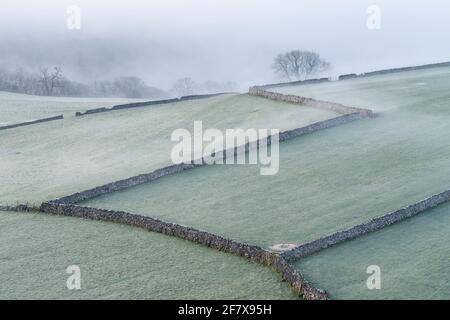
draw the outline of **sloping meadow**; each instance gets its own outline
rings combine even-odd
[[[78,205],[126,211],[194,227],[236,240],[268,248],[278,245],[297,245],[346,229],[449,189],[450,153],[449,104],[450,68],[437,68],[311,85],[273,89],[375,110],[377,117],[350,123],[284,142],[280,146],[280,172],[275,176],[261,176],[257,165],[222,165],[204,166],[161,178],[151,182],[84,201]],[[203,120],[205,126],[219,128],[278,128],[282,131],[333,118],[335,114],[301,106],[275,102],[245,95],[226,95],[198,101],[189,101],[135,110],[125,110],[15,129],[0,135],[2,175],[0,204],[25,201],[38,203],[170,165],[170,133],[177,128],[191,128],[194,120]],[[359,292],[362,297],[400,297],[399,292],[410,291],[404,297],[440,297],[448,293],[448,286],[437,284],[439,273],[448,279],[447,249],[445,237],[445,227],[440,224],[431,227],[425,214],[360,239],[337,246],[296,262],[297,267],[318,286],[329,290],[332,298],[352,297]],[[419,247],[434,263],[431,275],[421,283],[423,270],[421,264],[399,268],[394,260],[396,249],[392,243],[397,241],[405,251],[399,263],[408,265],[407,253]],[[364,291],[367,265],[379,263],[386,271],[386,290],[377,296]],[[125,296],[158,297],[167,289],[161,286],[159,290],[146,292],[143,287],[130,291],[124,287]],[[23,258],[36,259],[35,264],[47,259],[23,253],[6,267],[15,271]],[[26,295],[20,284],[10,284],[9,295]],[[411,232],[432,235],[427,242],[422,238],[407,237]],[[92,289],[91,293],[99,296],[115,297],[111,292]],[[439,207],[433,215],[445,220],[449,213]],[[47,257],[56,261],[55,265],[68,264],[68,258]],[[265,297],[256,292],[242,293],[241,297]],[[139,262],[140,253],[126,258]],[[104,233],[119,238],[122,231]],[[369,246],[378,247],[378,253],[365,250]],[[279,298],[284,296],[283,289],[274,289]],[[175,272],[180,274],[197,272],[188,269]],[[146,269],[156,273],[159,264]],[[401,281],[405,281],[398,290],[393,287]],[[167,246],[166,250],[176,250],[174,244]],[[28,230],[16,234],[25,238]],[[418,222],[412,230],[407,223]],[[347,258],[345,262],[338,260],[340,254]],[[91,283],[104,278],[98,274]],[[0,225],[12,230],[6,221]],[[40,239],[37,235],[30,238],[39,243]],[[157,257],[150,257],[151,262],[161,260]],[[330,267],[322,265],[330,258]],[[171,262],[171,266],[180,266],[180,262]],[[187,244],[182,240],[170,239],[178,243]],[[119,257],[129,246],[118,251]],[[203,269],[192,262],[193,269]],[[197,296],[193,290],[185,295]],[[401,274],[410,270],[411,276]],[[50,289],[58,294],[60,289]],[[435,245],[435,253],[429,251]],[[165,242],[158,238],[155,243]],[[168,271],[161,276],[168,277]]]
[[[302,89],[326,93],[314,97],[324,100],[333,100],[348,104],[353,100],[358,102],[357,107],[371,108],[377,112],[376,118],[351,123],[298,138],[280,145],[280,172],[274,176],[260,176],[257,166],[210,166],[193,169],[149,183],[89,200],[80,205],[119,210],[151,216],[205,230],[237,240],[266,247],[282,244],[301,244],[351,227],[417,202],[450,188],[448,177],[450,173],[450,111],[449,106],[450,68],[437,68],[428,70],[412,71],[308,86],[290,87],[286,90],[302,95]],[[310,276],[319,287],[331,289],[331,297],[355,297],[365,287],[366,267],[374,260],[392,269],[387,276],[387,290],[377,296],[369,293],[360,297],[419,297],[434,298],[448,295],[448,258],[448,242],[441,236],[448,231],[437,225],[429,226],[430,219],[418,217],[391,227],[400,233],[407,234],[408,223],[417,223],[417,243],[413,238],[396,248],[386,233],[396,239],[396,231],[381,231],[369,237],[359,247],[355,241],[355,252],[362,251],[364,246],[375,245],[381,249],[377,260],[370,255],[356,254],[352,259],[352,245],[342,245],[317,254],[317,258],[298,261],[299,270]],[[404,249],[409,253],[417,247],[424,251],[433,249],[433,241],[442,243],[436,249],[436,256],[428,256],[436,263],[427,279],[421,278],[422,267],[414,266],[395,269],[395,251]],[[356,273],[354,268],[345,269],[354,261],[356,268],[364,264],[365,268]],[[445,220],[448,211],[438,209],[436,215]],[[430,232],[436,232],[428,242],[420,241]],[[333,251],[340,247],[345,259],[339,260],[339,255]],[[360,280],[363,276],[365,281],[355,284],[352,274]],[[333,259],[330,267],[326,266],[327,255]],[[400,281],[406,281],[398,290],[393,288]],[[401,254],[403,260],[398,264],[407,264],[406,255]],[[333,272],[332,265],[338,265],[342,270]],[[341,277],[332,286],[333,277]],[[398,274],[412,271],[411,276]],[[426,261],[426,254],[418,260]]]
[[[139,99],[113,98],[80,98],[58,97],[52,97],[36,96],[4,92],[0,92],[0,127],[7,125],[51,117],[62,114],[66,117],[71,117],[78,111],[82,111],[86,109],[101,107],[107,107],[115,104],[119,104],[142,101]]]
[[[428,85],[435,96],[417,94],[414,102],[378,113],[376,118],[354,122],[298,138],[280,145],[280,172],[273,176],[259,176],[258,166],[244,166],[229,165],[201,167],[132,188],[93,199],[83,204],[90,206],[121,210],[147,215],[199,228],[241,241],[268,247],[279,244],[301,244],[353,226],[419,201],[450,188],[447,177],[450,173],[450,131],[449,126],[450,112],[446,113],[443,105],[447,104],[450,94],[444,88],[450,86],[450,77],[446,83],[441,79]],[[369,105],[382,110],[386,105],[409,97],[410,92],[394,90],[392,82],[385,90],[378,89],[379,102],[374,98]],[[402,87],[422,80],[408,74],[407,80],[401,80],[397,87]]]
[[[36,214],[0,211],[0,228],[2,241],[0,243],[0,299],[293,299],[297,298],[286,284],[277,275],[267,268],[239,257],[219,252],[185,241],[131,227],[110,223],[89,221],[75,218],[48,216]],[[73,277],[80,275],[80,288]]]
[[[307,275],[308,279],[316,285],[326,288],[331,299],[447,299],[450,295],[450,249],[449,240],[450,204],[443,204],[420,215],[372,234],[341,244],[295,262],[296,267]],[[351,101],[361,106],[370,105],[380,111],[381,115],[395,113],[401,115],[405,112],[415,116],[397,127],[397,131],[401,132],[404,127],[410,128],[409,139],[405,137],[404,144],[409,148],[419,141],[423,141],[419,152],[411,153],[404,152],[409,161],[416,164],[403,174],[416,177],[415,171],[426,166],[420,155],[428,154],[429,158],[442,164],[435,167],[435,172],[422,177],[418,176],[413,184],[418,186],[420,180],[429,180],[428,185],[424,190],[426,197],[441,187],[441,191],[448,187],[439,176],[445,177],[449,175],[445,169],[448,165],[448,148],[443,139],[449,139],[444,124],[449,122],[450,98],[448,91],[450,84],[450,68],[433,68],[424,70],[327,83],[319,86],[311,85],[274,89],[281,92],[299,94],[310,97],[319,97],[344,103]],[[374,276],[378,277],[378,287],[374,289],[372,281]],[[379,274],[374,274],[370,268],[375,266],[379,270]],[[402,92],[402,98],[397,100],[397,92]],[[379,104],[373,104],[373,101],[383,101]],[[381,96],[382,88],[386,88]],[[428,140],[428,149],[425,141]]]
[[[108,223],[87,221],[80,219],[0,211],[1,244],[0,249],[0,277],[1,282],[0,299],[70,299],[93,298],[112,299],[292,299],[298,297],[280,277],[268,268],[240,257],[214,251],[189,242],[130,227]],[[271,101],[246,95],[231,94],[200,100],[194,100],[134,109],[115,111],[81,117],[68,117],[61,121],[37,124],[3,131],[0,135],[0,180],[0,205],[27,203],[33,205],[106,183],[170,165],[170,152],[173,144],[170,140],[172,131],[179,128],[191,129],[195,120],[202,120],[205,126],[222,129],[233,128],[274,128],[288,130],[336,117],[335,113]],[[69,266],[78,266],[81,271],[81,290],[69,290],[65,284],[70,275],[66,271]]]
[[[304,126],[319,121],[335,117],[335,113],[271,101],[246,95],[229,94],[206,99],[186,101],[140,108],[103,113],[28,126],[4,131],[0,133],[0,178],[0,204],[30,203],[38,205],[42,202],[101,185],[117,180],[144,173],[172,164],[170,158],[171,150],[175,143],[171,141],[171,134],[175,129],[182,128],[192,131],[195,120],[202,120],[204,127],[223,129],[234,128],[262,128],[286,130]]]
[[[313,284],[326,288],[331,299],[448,299],[450,295],[450,204],[445,204],[418,216],[361,238],[330,248],[311,256],[300,260],[295,263],[296,268],[305,273]],[[371,279],[374,275],[370,268],[372,266],[379,268],[379,287],[375,289]]]

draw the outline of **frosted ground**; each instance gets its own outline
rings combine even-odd
[[[277,243],[301,243],[386,213],[448,188],[450,144],[449,120],[450,70],[443,68],[299,87],[295,90],[325,91],[321,98],[374,109],[380,116],[319,132],[281,144],[281,166],[279,176],[261,177],[256,166],[221,166],[200,168],[164,178],[156,182],[95,199],[86,204],[133,211],[187,224],[238,239],[267,246]],[[200,279],[207,284],[197,296],[203,298],[203,291],[218,299],[230,293],[229,297],[266,297],[272,289],[275,298],[292,297],[276,276],[266,269],[233,256],[234,262],[220,264],[227,270],[236,270],[222,282],[210,284],[217,268],[205,269],[215,254],[222,254],[186,242],[124,226],[74,219],[55,227],[65,232],[56,232],[49,220],[39,223],[28,218],[15,227],[8,221],[9,217],[20,219],[21,214],[0,213],[8,218],[0,220],[2,243],[0,247],[0,275],[10,298],[35,294],[73,298],[65,287],[65,269],[78,253],[79,261],[93,271],[88,292],[80,293],[80,297],[162,297],[195,297]],[[152,170],[166,164],[169,158],[159,157],[159,142],[149,150],[142,147],[152,136],[165,145],[172,129],[161,125],[173,117],[179,127],[191,128],[193,120],[211,121],[212,126],[225,128],[235,124],[262,123],[272,125],[274,118],[287,128],[301,118],[306,124],[335,116],[331,114],[303,114],[308,108],[277,103],[254,97],[230,95],[203,101],[187,102],[175,113],[172,105],[146,109],[121,111],[10,130],[0,133],[0,156],[1,176],[0,203],[32,199],[38,202]],[[365,280],[366,261],[375,255],[363,249],[378,248],[389,283],[401,283],[400,288],[410,291],[401,297],[448,297],[448,262],[446,212],[437,213],[440,223],[428,226],[418,217],[405,222],[419,221],[415,227],[400,230],[402,237],[380,232],[358,240],[363,244],[347,248],[352,242],[325,251],[298,263],[299,268],[320,287],[329,290],[332,298],[354,297],[360,289],[360,266]],[[28,290],[32,281],[41,284],[35,270],[42,270],[43,278],[50,287],[47,292]],[[396,297],[401,292],[388,286],[378,297]],[[340,271],[331,275],[324,263],[328,258]],[[123,275],[131,263],[131,277],[122,282],[112,275]],[[141,243],[150,248],[147,261],[141,262]],[[405,251],[397,262],[395,240]],[[245,264],[253,278],[247,280],[241,263]],[[186,279],[191,281],[179,291],[176,284]],[[130,231],[132,241],[123,239],[123,230]],[[200,257],[206,262],[200,266],[190,257]],[[205,250],[203,254],[188,250],[184,246]],[[70,219],[59,217],[32,216],[41,219]],[[99,243],[108,248],[104,251],[93,250]],[[160,278],[140,276],[155,271]],[[161,262],[167,255],[171,261],[166,268]],[[150,291],[143,284],[150,283],[159,290]],[[432,274],[422,274],[425,263]],[[437,283],[438,274],[443,274],[441,287]],[[354,264],[353,273],[342,270]],[[361,252],[361,259],[354,257],[352,251]],[[113,238],[110,248],[103,239]],[[25,150],[33,158],[20,156]],[[418,261],[416,265],[409,264],[411,257]],[[411,233],[426,234],[416,239]],[[129,242],[140,249],[130,250]],[[230,282],[239,287],[227,289]],[[261,113],[260,104],[268,104]],[[70,257],[63,254],[70,247]],[[39,248],[52,248],[43,253]],[[184,261],[176,262],[180,254]],[[161,285],[156,280],[167,279]],[[294,112],[280,112],[280,108]],[[426,253],[426,258],[416,257]],[[363,298],[368,293],[360,291]],[[16,282],[22,277],[25,282]]]
[[[350,227],[398,209],[450,188],[448,177],[450,173],[450,91],[450,68],[435,71],[394,74],[341,82],[334,97],[341,93],[346,102],[355,99],[362,103],[357,106],[373,108],[378,114],[377,118],[358,121],[298,138],[280,145],[280,173],[274,176],[260,176],[256,166],[213,166],[198,168],[129,189],[90,200],[85,205],[123,210],[155,217],[210,231],[234,239],[267,247],[282,243],[300,244]]]
[[[0,299],[292,299],[296,298],[286,283],[268,268],[239,257],[219,252],[185,241],[131,227],[116,224],[90,221],[74,218],[18,213],[0,212]],[[78,265],[81,270],[81,290],[67,290],[66,283],[68,276],[65,269],[72,265]]]
[[[66,117],[72,117],[76,111],[82,111],[89,109],[100,107],[106,107],[119,104],[144,101],[140,99],[110,98],[80,98],[58,97],[49,97],[37,96],[4,92],[0,92],[0,126],[2,126],[55,116],[62,114]]]
[[[449,98],[447,94],[450,72],[450,67],[440,67],[406,72],[394,73],[369,77],[362,77],[341,81],[327,82],[316,84],[289,86],[270,88],[266,90],[288,94],[299,95],[312,98],[337,102],[357,107],[370,108],[376,111],[381,112],[396,109],[406,108],[410,111],[435,112],[440,110],[447,114]],[[429,109],[431,104],[432,110]]]
[[[326,250],[295,263],[298,269],[307,274],[309,280],[319,287],[326,288],[332,299],[448,299],[450,295],[450,245],[450,204],[445,204],[418,216],[372,234]],[[368,290],[366,286],[367,275],[366,268],[370,265],[378,265],[381,269],[381,290]]]
[[[205,128],[211,127],[220,129],[233,128],[277,128],[281,130],[288,130],[315,122],[335,117],[336,113],[266,100],[262,98],[245,95],[229,94],[206,99],[186,101],[169,104],[103,113],[22,127],[0,132],[0,182],[0,204],[11,204],[27,202],[36,204],[117,180],[144,173],[172,164],[170,160],[170,153],[174,143],[170,141],[171,132],[179,127],[193,130],[194,120],[202,120]]]

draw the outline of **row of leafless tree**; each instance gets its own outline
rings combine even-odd
[[[60,67],[55,67],[51,69],[47,67],[40,67],[38,72],[27,72],[20,68],[14,71],[9,71],[5,69],[0,69],[0,91],[5,91],[35,95],[52,96],[78,96],[84,93],[88,88],[88,86],[79,83],[73,82],[64,77]]]
[[[127,77],[118,77],[112,81],[105,80],[93,82],[89,84],[85,84],[73,81],[64,76],[61,67],[50,68],[46,67],[40,67],[36,73],[27,72],[22,69],[18,69],[12,72],[0,68],[0,91],[5,91],[35,95],[50,96],[99,97],[116,97],[162,99],[171,96],[183,96],[195,94],[223,92],[234,91],[238,88],[237,84],[231,81],[220,83],[215,81],[209,80],[203,83],[197,83],[191,78],[182,78],[175,81],[169,93],[159,89],[146,85],[144,81],[140,78],[131,76]]]
[[[180,97],[195,94],[234,91],[238,89],[238,85],[230,81],[221,83],[209,80],[203,83],[197,83],[191,78],[181,78],[174,83],[169,94],[162,90],[146,85],[143,80],[137,77],[119,77],[111,81],[98,81],[88,84],[72,81],[64,76],[61,67],[56,66],[52,68],[42,67],[35,73],[25,71],[21,69],[12,72],[0,68],[0,91],[6,91],[36,95],[53,96],[85,96],[143,98],[165,98],[171,95]],[[285,53],[278,54],[274,60],[272,67],[278,77],[288,81],[307,79],[323,72],[330,68],[330,64],[321,58],[319,54],[309,51],[293,50]]]
[[[58,67],[53,74],[49,72],[48,68],[40,68],[41,74],[37,73],[33,73],[25,72],[22,68],[12,72],[0,68],[0,90],[6,91],[23,93],[41,95],[52,95],[56,87],[62,86],[62,78],[61,71]]]
[[[303,80],[327,71],[331,67],[330,63],[320,57],[320,55],[314,52],[310,51],[293,50],[288,52],[277,55],[272,65],[272,69],[275,71],[276,75],[283,79],[288,81],[295,80]],[[179,79],[175,82],[171,90],[171,93],[176,96],[181,96],[190,95],[196,93],[207,93],[233,91],[239,87],[234,82],[218,83],[214,81],[208,81],[202,84],[198,84],[191,78],[187,77]]]
[[[63,78],[62,69],[59,67],[54,67],[54,70],[50,71],[48,67],[40,67],[39,72],[40,70],[40,81],[42,85],[42,87],[46,96],[52,96],[55,91],[56,88],[59,88],[64,87],[64,81],[65,79]]]
[[[119,77],[111,81],[97,81],[87,84],[72,81],[65,77],[61,68],[59,67],[50,68],[46,67],[40,67],[38,72],[27,72],[22,69],[18,69],[14,71],[8,71],[5,69],[0,69],[0,91],[5,91],[35,95],[50,96],[66,96],[81,97],[85,96],[102,97],[151,98],[167,98],[169,94],[159,89],[152,87],[146,85],[142,79],[135,77]]]

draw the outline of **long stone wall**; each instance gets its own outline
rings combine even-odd
[[[314,123],[310,125],[303,127],[291,130],[285,131],[279,134],[279,141],[281,142],[285,141],[301,136],[313,133],[314,132],[334,127],[355,121],[363,118],[360,113],[350,113],[352,114],[347,114],[330,119]]]
[[[164,176],[169,175],[189,169],[193,168],[198,165],[190,164],[178,164],[158,169],[149,173],[136,176],[106,184],[102,186],[97,187],[84,191],[67,196],[56,200],[55,201],[61,204],[67,204],[65,205],[73,204],[106,194],[113,192],[118,191],[158,179]]]
[[[294,86],[310,84],[316,83],[320,83],[332,81],[330,78],[316,78],[314,79],[310,79],[293,81],[277,83],[276,83],[261,85],[256,86],[263,89],[278,88],[276,87]]]
[[[5,205],[0,205],[0,211],[21,212],[27,212],[36,211],[37,208],[30,207],[29,205],[20,204],[15,206]]]
[[[153,181],[165,176],[191,169],[211,163],[208,156],[198,160],[195,160],[190,163],[185,163],[168,166],[148,173],[135,176],[110,183],[54,200],[62,204],[74,204],[106,194]],[[279,142],[287,141],[294,138],[313,133],[317,131],[342,125],[362,118],[361,113],[347,114],[334,118],[314,123],[310,125],[279,133]],[[243,146],[239,146],[233,150],[234,157],[243,152],[246,153],[259,145],[259,141],[247,143]],[[224,160],[230,152],[226,149],[221,153]],[[268,137],[267,145],[271,143],[271,137]]]
[[[289,261],[305,257],[324,249],[368,234],[377,231],[393,224],[417,215],[421,213],[444,203],[450,201],[450,190],[448,190],[411,205],[396,211],[362,224],[353,227],[344,231],[338,232],[333,234],[299,246],[289,251],[284,252],[282,256]]]
[[[252,87],[248,90],[250,95],[259,96],[268,99],[276,101],[283,102],[292,103],[315,108],[324,110],[333,111],[333,112],[346,115],[347,114],[351,114],[358,113],[362,118],[374,116],[372,110],[353,107],[351,107],[336,103],[332,102],[317,100],[310,98],[294,95],[287,95],[280,93],[268,91],[265,90],[260,87]]]
[[[114,182],[52,201],[43,203],[39,211],[51,214],[57,214],[82,218],[120,223],[143,228],[155,232],[177,237],[197,243],[222,251],[238,255],[270,267],[277,272],[290,284],[294,291],[301,295],[306,299],[328,299],[326,292],[316,288],[305,280],[302,274],[300,273],[280,255],[263,249],[259,247],[238,242],[203,231],[188,227],[166,222],[152,218],[119,211],[111,211],[95,208],[90,208],[73,205],[79,202],[112,192],[121,190],[152,181],[167,175],[173,174],[207,164],[207,156],[200,163],[196,162],[169,166],[149,173]],[[300,136],[360,119],[367,116],[358,110],[358,112],[346,112],[341,116],[280,133],[278,141],[282,142]],[[234,149],[235,157],[240,151],[248,152],[255,142]],[[190,97],[184,99],[194,99],[197,97]],[[222,156],[226,157],[226,149]],[[272,137],[269,137],[269,144]]]
[[[450,67],[450,62],[441,62],[443,63],[438,63],[430,64],[415,66],[396,68],[387,69],[375,71],[364,73],[356,76],[360,77],[367,77],[386,74],[411,71],[417,70],[421,70],[433,68]]]
[[[214,93],[216,94],[194,95],[186,96],[179,98],[174,98],[170,99],[149,101],[117,105],[109,108],[104,107],[86,110],[85,112],[76,112],[75,116],[78,117],[93,114],[121,110],[128,109],[158,105],[167,104],[184,101],[200,99],[205,99],[221,95],[228,94],[230,93]]]
[[[341,75],[336,79],[343,80],[356,78],[363,77],[367,77],[386,74],[418,70],[434,68],[446,67],[450,67],[450,62],[441,62],[443,63],[438,63],[415,66],[397,68],[385,69],[369,72],[358,74],[354,73]],[[257,86],[263,89],[291,86],[305,85],[309,84],[318,83],[324,82],[335,81],[330,78],[318,78],[316,79],[310,79],[277,83],[263,85]]]
[[[46,118],[20,123],[9,125],[4,126],[0,127],[0,130],[3,130],[15,128],[25,126],[41,123],[46,122],[57,120],[60,120],[64,118],[63,115],[57,115],[59,116],[55,116],[47,118]]]
[[[270,267],[278,273],[287,281],[294,291],[309,300],[316,299],[328,299],[326,292],[316,288],[304,279],[303,275],[299,272],[280,255],[255,246],[237,242],[200,230],[139,215],[116,211],[110,211],[94,208],[89,208],[73,205],[79,202],[112,192],[121,190],[152,181],[167,175],[173,174],[207,164],[207,156],[200,163],[196,162],[169,166],[149,173],[114,182],[52,201],[41,205],[40,211],[52,214],[59,214],[76,217],[120,223],[140,227],[152,231],[174,236],[207,246],[211,248],[245,257],[249,259]],[[286,131],[279,134],[279,141],[283,142],[297,137],[357,120],[366,117],[362,112],[345,113],[338,117],[315,123],[307,126]],[[240,147],[235,148],[233,153],[236,157],[239,152],[249,152],[256,142],[252,142]],[[228,150],[224,150],[223,157],[225,158]],[[271,143],[271,136],[267,141]],[[259,141],[255,144],[259,146]]]
[[[317,288],[305,280],[304,276],[299,272],[280,255],[263,249],[257,246],[238,242],[214,234],[189,227],[167,222],[149,217],[129,213],[120,211],[111,211],[102,209],[63,204],[52,201],[42,203],[39,208],[21,204],[16,206],[4,206],[0,205],[0,211],[35,213],[39,212],[52,215],[59,215],[86,219],[98,221],[117,223],[142,228],[146,230],[180,238],[186,240],[220,251],[244,257],[252,261],[269,267],[280,275],[291,287],[294,292],[302,297],[306,300],[327,300],[328,296],[326,292]]]
[[[55,201],[43,203],[40,208],[41,212],[95,220],[119,223],[143,228],[147,230],[191,241],[217,250],[238,255],[270,267],[278,273],[288,282],[295,292],[301,295],[307,300],[328,299],[326,292],[313,286],[290,263],[291,261],[308,256],[319,251],[346,241],[357,238],[384,228],[393,224],[414,216],[449,201],[450,197],[450,189],[417,203],[351,228],[297,247],[289,251],[279,254],[274,253],[257,246],[238,242],[214,234],[189,227],[163,221],[149,217],[119,211],[115,211],[64,204]],[[12,211],[33,211],[25,205],[14,208],[0,207],[0,209]]]
[[[264,265],[270,267],[281,275],[283,279],[287,281],[295,292],[307,300],[327,299],[328,297],[325,291],[316,288],[305,280],[304,277],[280,256],[256,246],[238,242],[211,233],[180,225],[166,222],[153,218],[120,211],[114,211],[70,205],[66,205],[54,202],[46,202],[41,205],[40,211],[48,214],[61,215],[86,219],[118,223],[143,228],[150,231],[176,237],[212,248],[221,251],[244,257],[250,260]]]

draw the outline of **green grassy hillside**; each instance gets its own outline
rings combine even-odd
[[[281,281],[277,275],[267,268],[239,257],[218,252],[192,243],[131,227],[108,223],[90,221],[74,218],[4,212],[0,212],[0,230],[1,234],[0,251],[0,299],[281,299],[291,299],[296,298],[286,283]],[[65,270],[72,265],[79,265],[81,273],[81,290],[68,290],[66,284],[69,275]]]
[[[336,117],[335,113],[289,104],[279,103],[261,98],[245,95],[225,95],[207,99],[186,101],[177,103],[103,113],[7,130],[0,133],[0,181],[0,204],[13,204],[26,201],[38,204],[42,202],[139,174],[145,173],[172,164],[170,159],[171,149],[175,144],[170,139],[172,131],[179,128],[186,128],[192,132],[194,120],[202,120],[204,128],[218,128],[224,130],[230,128],[277,128],[281,130],[291,129],[326,119]]]
[[[450,205],[446,204],[421,215],[379,231],[370,235],[323,251],[315,255],[301,260],[296,263],[297,268],[305,273],[310,281],[328,291],[331,298],[340,299],[448,299],[450,295],[449,271],[450,267]],[[369,265],[378,265],[381,270],[381,290],[368,290],[366,284],[369,275],[365,271]]]
[[[450,188],[448,177],[450,173],[450,113],[449,97],[450,75],[444,77],[438,72],[438,81],[431,81],[427,90],[433,93],[433,100],[430,95],[419,94],[409,103],[411,93],[398,89],[423,80],[418,76],[419,80],[406,73],[400,79],[394,73],[391,85],[379,89],[369,104],[377,110],[383,110],[376,118],[359,121],[333,128],[295,139],[280,145],[280,173],[274,176],[260,176],[257,166],[212,166],[188,171],[150,183],[88,201],[86,205],[125,210],[157,217],[203,229],[242,241],[259,244],[266,247],[282,243],[300,244],[353,226],[398,209]],[[391,106],[396,100],[399,105],[398,109]]]

